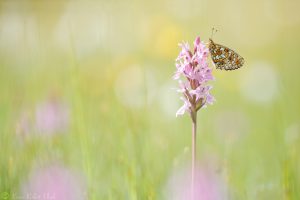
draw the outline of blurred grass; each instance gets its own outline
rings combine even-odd
[[[21,184],[25,179],[33,166],[58,160],[81,171],[86,176],[88,185],[88,199],[165,199],[164,188],[171,171],[175,166],[190,162],[190,121],[188,117],[175,118],[179,97],[170,89],[177,86],[171,79],[174,69],[174,60],[179,50],[177,43],[183,40],[191,43],[197,34],[207,41],[212,27],[217,27],[220,31],[213,37],[217,41],[235,49],[245,57],[246,63],[242,69],[232,72],[214,71],[215,78],[213,93],[217,100],[216,104],[199,112],[198,157],[215,156],[221,161],[229,186],[230,199],[300,199],[299,144],[300,117],[299,69],[300,20],[296,8],[300,6],[298,1],[257,1],[241,2],[232,0],[224,2],[198,1],[153,1],[149,2],[127,1],[96,2],[66,1],[33,1],[1,1],[0,36],[0,192],[18,193]],[[59,134],[47,139],[39,137],[24,141],[16,135],[16,124],[22,110],[29,110],[33,116],[35,105],[49,97],[53,92],[70,105],[71,115],[71,124],[67,134]],[[277,74],[277,95],[269,101],[264,103],[255,102],[243,96],[241,83],[255,64],[261,61],[269,63]],[[119,81],[123,78],[129,82],[136,80],[137,94],[139,105],[127,104],[126,95],[123,100],[119,93]],[[240,115],[226,115],[232,113],[240,113],[244,121],[241,126],[233,126],[233,137],[226,126],[227,120],[239,121],[234,118]],[[121,77],[129,69],[136,69],[141,78],[133,77]]]

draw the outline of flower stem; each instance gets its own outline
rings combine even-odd
[[[195,188],[195,177],[196,159],[196,144],[197,126],[197,111],[193,111],[191,114],[192,120],[192,166],[191,189],[191,199],[194,200]]]

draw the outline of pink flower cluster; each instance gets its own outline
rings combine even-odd
[[[182,43],[178,45],[182,48],[176,60],[176,67],[177,69],[173,78],[179,81],[179,87],[178,92],[182,93],[183,95],[182,99],[185,104],[177,111],[176,116],[181,115],[188,111],[191,114],[197,112],[200,108],[204,107],[208,104],[212,104],[214,101],[214,97],[210,93],[212,86],[207,85],[207,82],[214,79],[211,68],[209,68],[207,60],[208,56],[208,49],[204,42],[200,40],[200,37],[197,37],[194,42],[194,47],[192,52],[188,43]],[[179,78],[184,77],[185,79],[184,81]]]
[[[53,164],[45,167],[34,169],[31,174],[25,182],[21,185],[20,194],[12,199],[21,199],[56,200],[83,200],[88,198],[86,194],[87,190],[84,178],[79,174],[73,171],[62,165],[57,164]]]
[[[211,169],[217,166],[209,166],[201,165],[196,168],[195,174],[194,193],[192,198],[191,193],[191,174],[190,167],[186,168],[179,169],[175,169],[171,174],[167,182],[165,189],[165,199],[170,200],[228,200],[228,193],[229,189],[227,183],[222,174],[216,173],[215,169]]]

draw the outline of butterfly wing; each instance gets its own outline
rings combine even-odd
[[[217,69],[233,70],[237,69],[243,66],[244,62],[244,59],[238,54],[234,51],[229,48],[219,44],[214,43],[212,40],[210,40],[209,49],[211,56],[212,59]]]

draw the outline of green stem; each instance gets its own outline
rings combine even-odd
[[[192,178],[191,185],[191,199],[194,200],[195,188],[195,177],[196,159],[196,145],[197,127],[197,111],[192,111],[191,115],[192,121],[192,175],[191,180]]]

